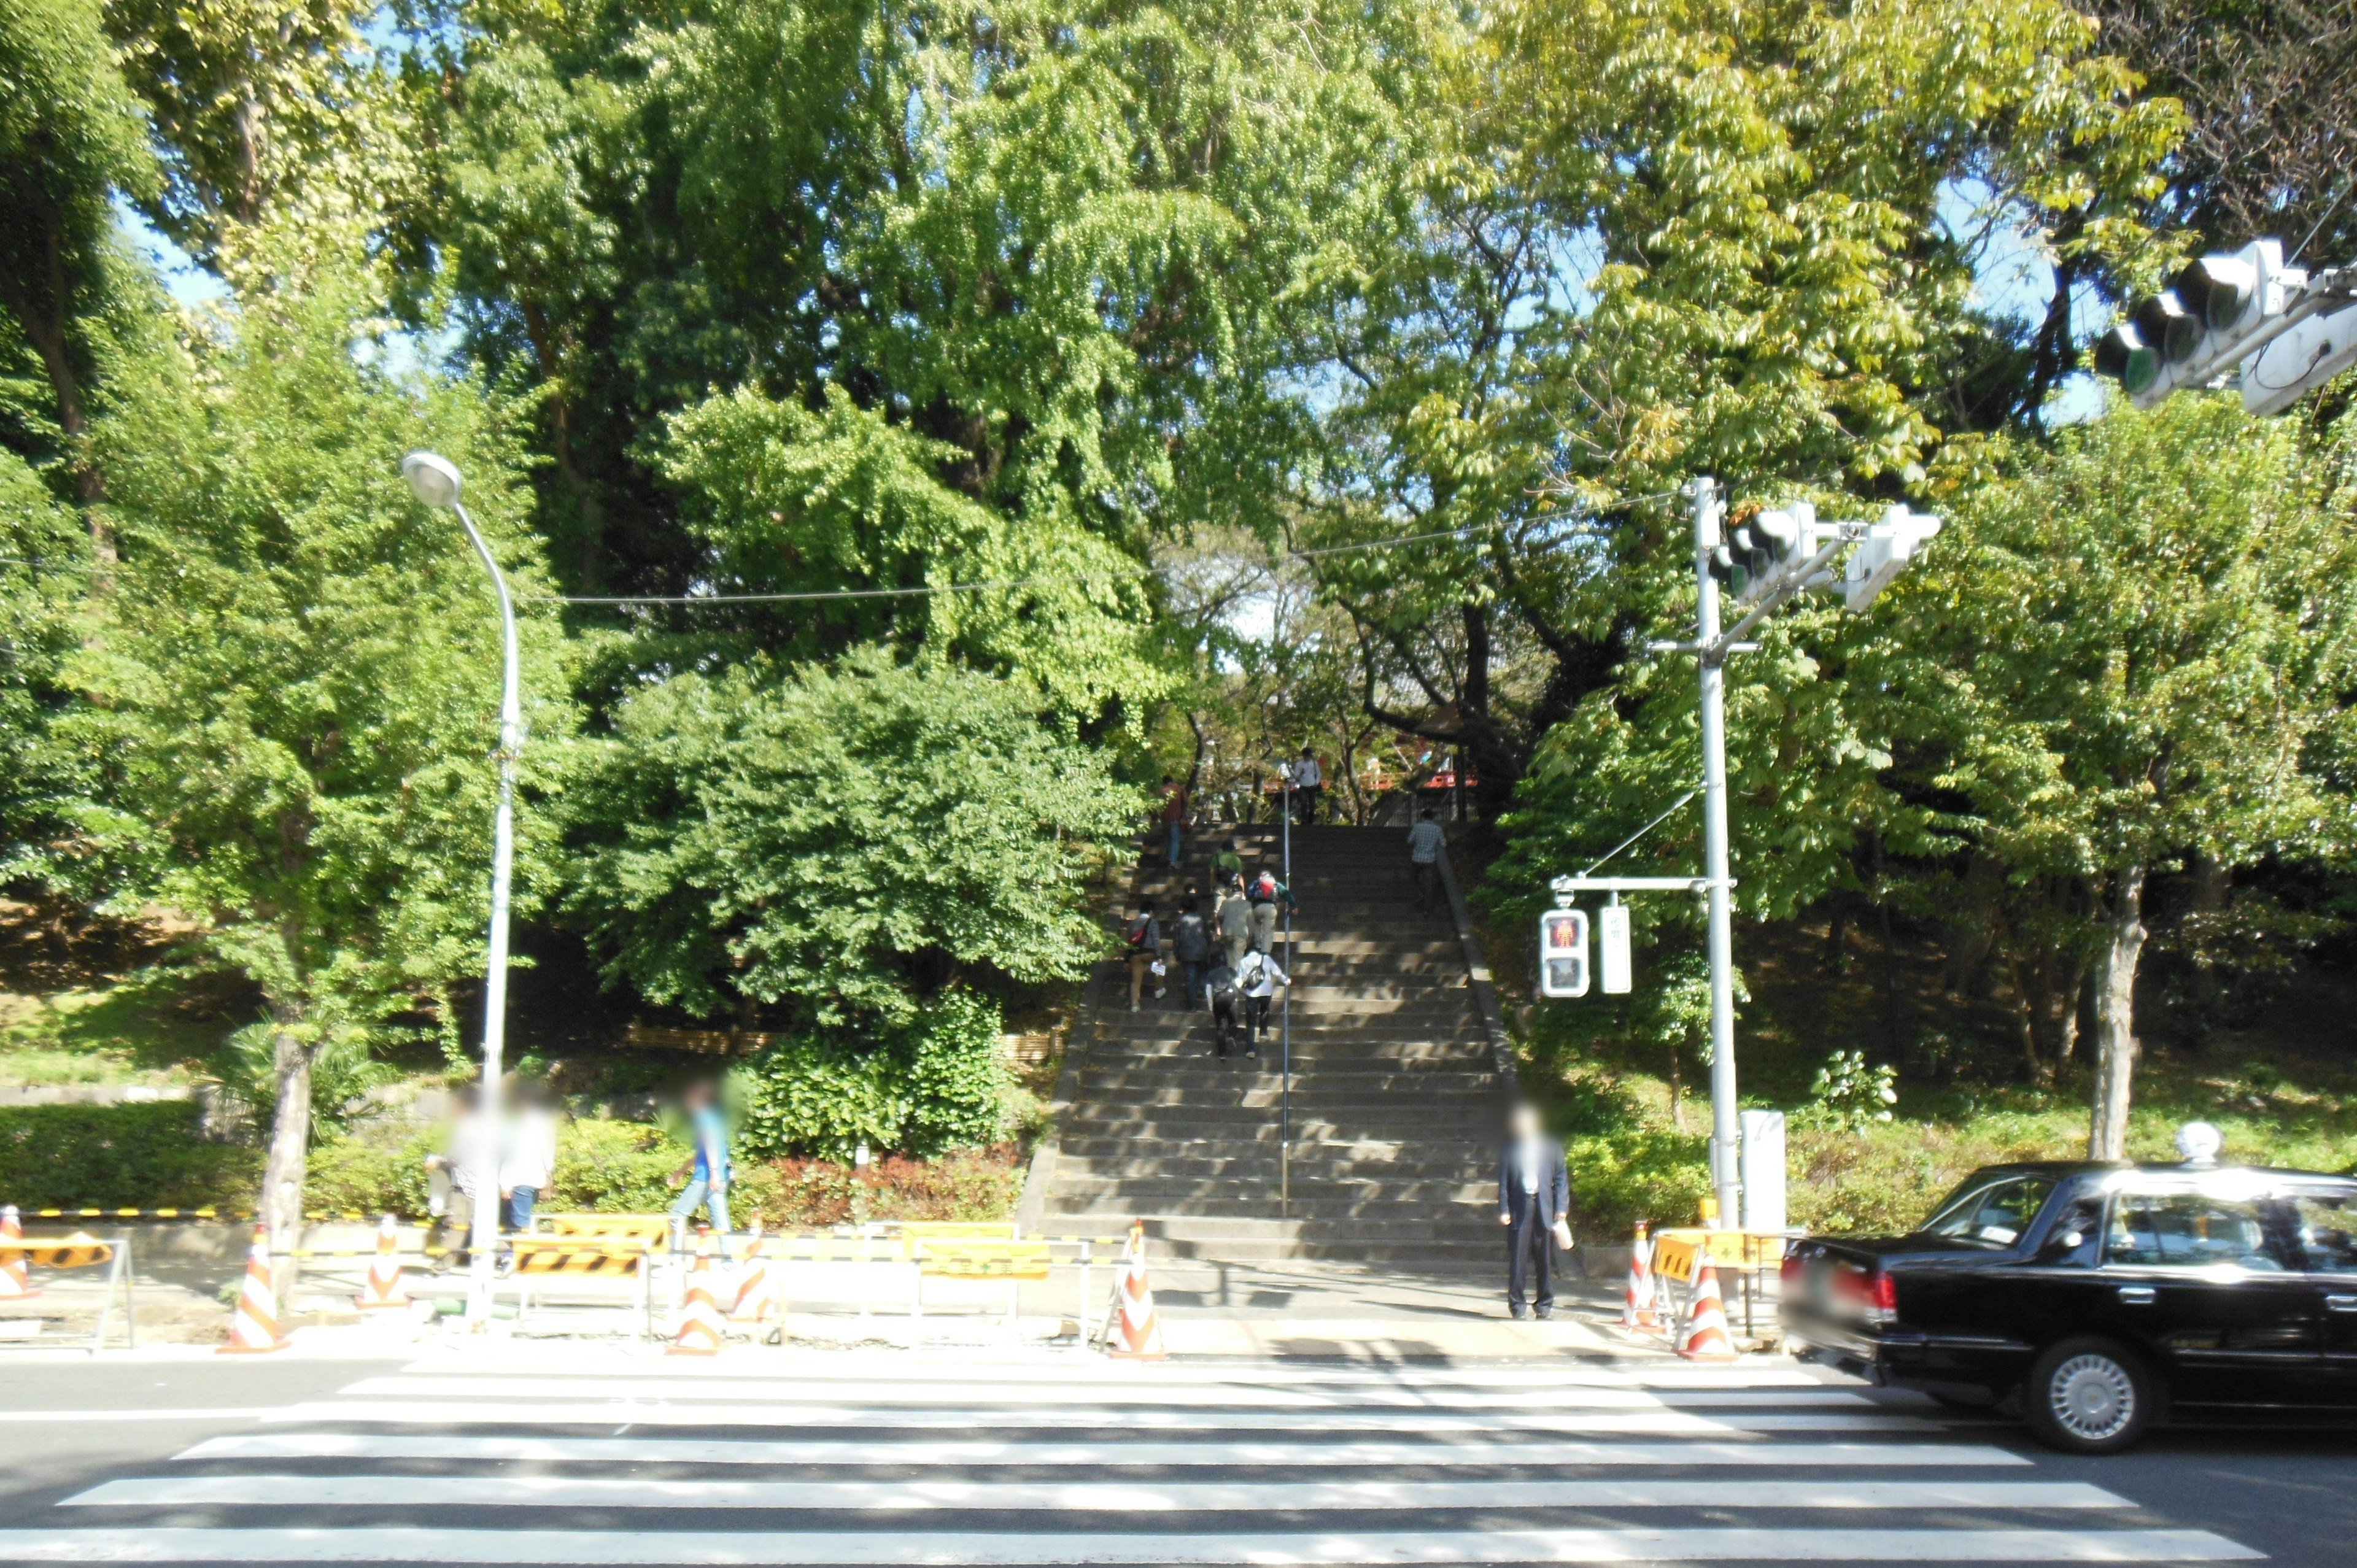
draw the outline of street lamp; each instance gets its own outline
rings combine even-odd
[[[498,563],[461,503],[462,479],[456,467],[436,453],[414,450],[401,460],[401,470],[417,499],[426,506],[454,511],[491,579],[500,608],[503,642],[503,682],[500,714],[500,764],[483,1020],[481,1110],[488,1135],[475,1154],[491,1162],[491,1168],[476,1172],[471,1239],[472,1264],[468,1312],[469,1326],[480,1331],[490,1322],[494,1263],[499,1232],[497,1164],[500,1145],[501,1072],[508,966],[515,762],[522,744],[517,629],[511,595]]]

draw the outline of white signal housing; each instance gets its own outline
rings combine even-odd
[[[1882,521],[1869,526],[1850,557],[1843,586],[1846,609],[1861,614],[1904,569],[1922,544],[1939,532],[1943,523],[1938,518],[1912,512],[1903,502],[1890,507]]]

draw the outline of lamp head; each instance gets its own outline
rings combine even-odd
[[[438,455],[429,451],[419,450],[409,453],[401,461],[401,470],[418,499],[429,507],[446,509],[457,505],[462,487],[461,476],[455,466]]]
[[[2177,1133],[2175,1142],[2179,1152],[2189,1166],[2207,1166],[2215,1165],[2222,1144],[2222,1134],[2214,1125],[2199,1121],[2186,1123]]]

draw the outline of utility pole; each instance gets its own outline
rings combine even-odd
[[[1703,476],[1691,483],[1698,607],[1697,636],[1704,807],[1713,1128],[1710,1148],[1711,1185],[1717,1202],[1716,1225],[1735,1225],[1739,1214],[1739,1131],[1734,1042],[1731,899],[1725,748],[1724,650],[1719,648],[1719,585],[1710,569],[1712,553],[1721,543],[1721,510],[1714,480]]]

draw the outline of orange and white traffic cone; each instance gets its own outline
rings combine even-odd
[[[26,1299],[37,1296],[41,1293],[30,1283],[27,1252],[24,1248],[20,1215],[16,1206],[0,1207],[0,1299]]]
[[[276,1321],[276,1299],[273,1289],[265,1226],[256,1225],[239,1298],[234,1310],[229,1343],[221,1347],[218,1353],[261,1353],[282,1349],[287,1342],[281,1335]]]
[[[700,1227],[694,1263],[689,1277],[685,1299],[674,1341],[668,1353],[673,1355],[716,1356],[723,1347],[724,1330],[712,1283],[711,1240],[709,1229]]]
[[[388,1213],[381,1218],[377,1252],[371,1262],[364,1293],[356,1302],[361,1310],[406,1309],[411,1304],[404,1287],[402,1267],[397,1256],[396,1220]]]
[[[1738,1359],[1727,1325],[1715,1268],[1706,1250],[1699,1249],[1684,1336],[1675,1353],[1682,1359],[1698,1361],[1727,1362]]]
[[[756,1219],[738,1269],[736,1295],[728,1315],[730,1321],[758,1323],[766,1320],[774,1306],[774,1296],[762,1252],[762,1225]]]
[[[1652,1266],[1652,1249],[1647,1221],[1636,1221],[1625,1297],[1622,1327],[1632,1333],[1660,1335],[1664,1331],[1654,1305],[1655,1290]]]
[[[1168,1359],[1154,1304],[1148,1278],[1142,1223],[1135,1220],[1128,1246],[1126,1266],[1117,1284],[1116,1339],[1107,1351],[1112,1358],[1153,1360]]]

